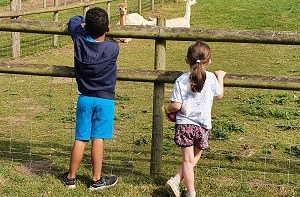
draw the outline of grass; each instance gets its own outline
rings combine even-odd
[[[59,181],[60,174],[67,169],[73,137],[77,91],[74,79],[1,74],[0,141],[0,196],[168,196],[164,186],[165,181],[174,174],[180,159],[180,152],[173,142],[173,124],[165,120],[161,176],[155,177],[149,176],[149,160],[151,156],[152,102],[153,85],[149,83],[124,82],[118,81],[117,88],[114,140],[106,142],[104,174],[114,173],[120,177],[119,184],[107,190],[91,192],[87,188],[90,177],[89,145],[78,173],[78,187],[74,190],[66,190]],[[204,196],[300,196],[300,189],[299,133],[300,129],[299,114],[300,97],[299,92],[276,90],[264,90],[226,87],[224,99],[215,103],[213,107],[213,127],[209,150],[205,151],[201,160],[195,171],[197,193]],[[258,2],[253,0],[247,1],[235,0],[229,1],[200,1],[192,7],[191,27],[199,27],[225,29],[262,29],[286,31],[299,31],[299,3],[295,0],[286,1],[279,0]],[[213,51],[213,62],[209,70],[223,69],[229,73],[300,77],[300,50],[298,46],[222,43],[209,43]],[[25,34],[22,51],[24,51],[21,61],[73,66],[73,49],[68,36],[59,37],[62,44],[57,48],[49,47],[51,43],[51,35],[45,41],[42,35]],[[154,59],[154,41],[134,39],[130,44],[120,44],[121,49],[118,64],[118,68],[135,69],[153,69]],[[167,69],[185,71],[189,69],[184,61],[186,49],[192,42],[167,41]],[[168,18],[182,16],[184,11],[184,2],[168,3],[163,6],[159,6],[153,11],[143,11],[144,17],[158,15]],[[60,15],[60,21],[67,21],[71,14],[82,12],[77,10],[70,12],[65,12]],[[112,23],[117,22],[117,2],[112,3]],[[0,39],[1,46],[9,45],[9,34],[0,32],[7,36]],[[165,102],[167,103],[173,84],[166,84]],[[0,57],[7,60],[8,49],[1,48]],[[51,20],[50,15],[42,15],[39,19]],[[132,11],[136,2],[130,1]],[[33,16],[26,19],[37,19]]]

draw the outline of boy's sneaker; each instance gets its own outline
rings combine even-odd
[[[116,184],[118,180],[117,176],[103,176],[97,181],[92,181],[92,182],[89,189],[92,190],[96,190],[106,188],[112,186]]]
[[[166,182],[166,187],[168,191],[170,196],[180,197],[180,195],[179,182],[172,177]]]
[[[69,179],[67,178],[68,174],[68,172],[65,172],[62,177],[62,179],[61,179],[64,184],[67,188],[73,188],[77,187],[75,185],[76,181],[75,177],[74,179]]]

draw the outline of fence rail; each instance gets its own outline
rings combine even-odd
[[[62,11],[82,7],[83,9],[83,14],[84,16],[87,10],[88,10],[90,5],[92,5],[102,3],[106,3],[106,10],[108,14],[108,15],[110,19],[110,8],[111,0],[101,0],[103,1],[96,0],[92,1],[86,0],[83,3],[82,1],[67,5],[59,5],[58,0],[54,0],[54,6],[50,7],[46,7],[46,1],[44,1],[44,8],[40,9],[33,10],[27,11],[22,11],[21,6],[22,8],[22,5],[21,0],[11,0],[10,3],[10,7],[11,11],[5,12],[0,13],[0,18],[5,18],[9,17],[13,19],[17,19],[22,16],[29,15],[46,13],[50,13],[53,12],[53,20],[54,22],[58,22],[58,17],[59,11]],[[12,32],[12,58],[15,59],[19,59],[21,56],[21,38],[20,33],[16,32]],[[57,34],[53,36],[53,46],[57,47],[58,45],[58,38]]]
[[[300,45],[300,32],[280,31],[265,31],[243,30],[226,30],[210,29],[188,28],[174,28],[154,26],[127,26],[123,27],[112,25],[110,32],[106,35],[113,37],[126,37],[142,39],[154,39],[167,40],[190,41],[201,39],[210,42],[221,42],[244,43],[276,44],[287,45]],[[16,19],[17,20],[9,19],[0,19],[0,31],[26,32],[29,33],[68,35],[65,23],[56,22],[34,21],[27,21]]]
[[[17,10],[15,11],[9,11],[3,12],[0,14],[0,18],[16,17],[28,15],[39,14],[53,12],[57,12],[72,9],[76,8],[85,7],[101,3],[106,3],[108,4],[112,1],[110,0],[103,0],[101,1],[97,0],[93,0],[95,1],[82,2],[65,5],[55,6],[42,8],[28,11]],[[108,12],[109,14],[109,10],[107,10]]]
[[[226,79],[224,83],[225,86],[230,87],[256,88],[263,89],[270,89],[289,90],[300,91],[300,78],[280,77],[267,76],[255,75],[231,74],[227,74],[225,77]],[[59,65],[18,63],[15,62],[11,63],[3,61],[0,61],[0,73],[28,75],[46,76],[61,77],[74,78],[75,76],[74,70],[73,66],[67,66]],[[178,71],[154,70],[140,70],[118,69],[117,78],[121,81],[151,82],[154,83],[172,83],[184,72]]]

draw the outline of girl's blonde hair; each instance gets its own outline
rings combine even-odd
[[[186,62],[190,65],[191,71],[191,73],[189,77],[191,86],[191,90],[194,92],[200,92],[203,88],[206,78],[205,70],[207,65],[210,63],[211,55],[211,51],[209,46],[205,43],[201,41],[196,41],[196,43],[192,45],[188,48],[186,59]]]

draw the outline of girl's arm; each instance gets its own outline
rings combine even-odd
[[[168,109],[167,107],[168,112],[176,112],[180,110],[182,105],[181,103],[171,101],[171,102],[168,107]]]
[[[214,98],[218,99],[222,99],[222,98],[224,94],[224,80],[223,80],[226,74],[227,73],[221,70],[217,70],[219,71],[215,71],[215,76],[216,76],[219,83],[221,87],[222,92],[220,92],[222,93]]]

